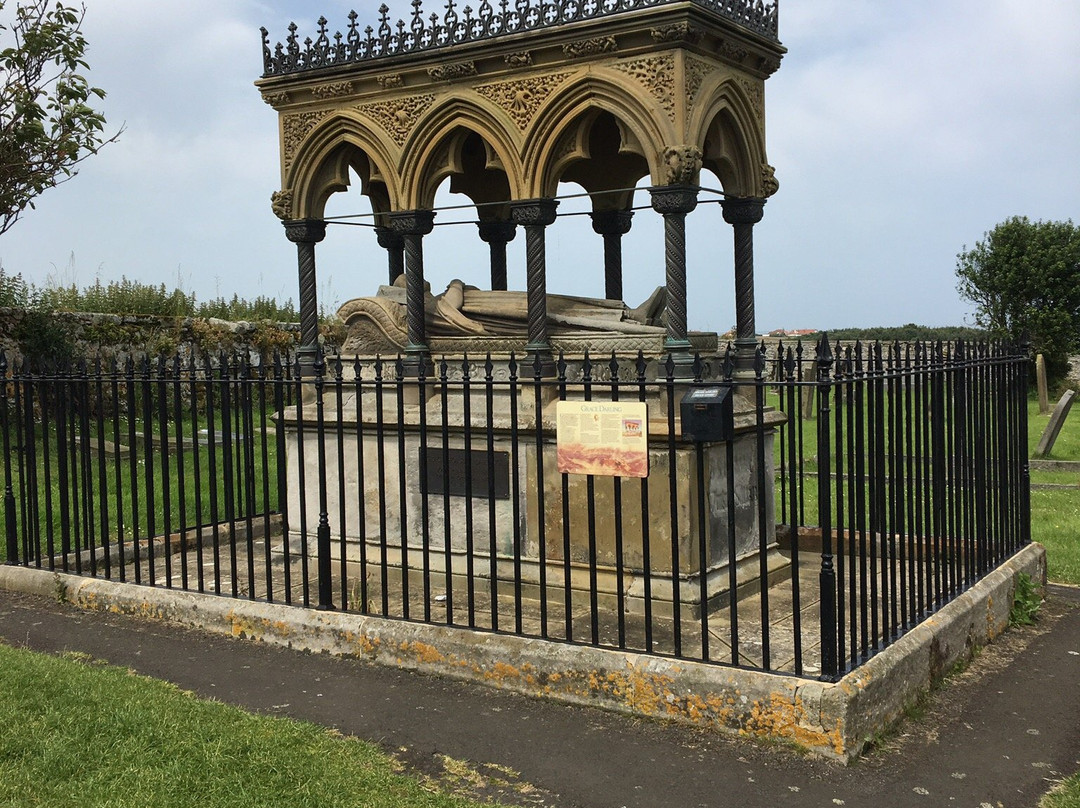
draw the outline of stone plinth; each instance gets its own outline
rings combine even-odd
[[[315,403],[308,401],[287,410],[279,423],[285,434],[289,468],[288,533],[292,552],[299,552],[302,513],[312,554],[319,517],[319,484],[323,479],[335,557],[340,558],[342,533],[348,561],[379,563],[385,551],[389,565],[417,570],[426,567],[443,578],[448,562],[455,577],[471,566],[476,577],[512,581],[519,566],[526,596],[537,595],[543,567],[550,597],[560,597],[568,565],[572,589],[588,591],[590,498],[599,598],[613,605],[618,593],[616,534],[621,534],[623,574],[621,584],[628,609],[642,611],[647,566],[654,613],[669,613],[676,585],[684,612],[698,616],[702,603],[700,572],[704,568],[709,607],[730,589],[730,563],[735,562],[737,587],[760,577],[762,552],[770,578],[785,574],[787,563],[777,551],[773,486],[773,427],[784,416],[770,411],[760,431],[766,468],[758,475],[758,429],[754,413],[737,413],[733,440],[734,536],[729,535],[728,444],[683,442],[678,417],[674,421],[675,441],[668,441],[667,391],[652,382],[648,392],[650,473],[647,479],[591,477],[575,474],[563,475],[557,471],[555,415],[559,387],[547,383],[541,387],[538,428],[536,387],[529,381],[512,388],[505,382],[472,381],[466,400],[460,380],[450,379],[444,406],[441,382],[385,384],[380,394],[370,387],[346,381],[340,402],[332,390],[323,396],[326,469],[319,469]],[[451,472],[458,488],[446,494],[430,477],[444,477],[439,451],[446,447],[461,461],[469,449],[475,454],[470,498],[464,471]],[[496,487],[486,488],[489,448],[504,470]],[[565,383],[566,398],[583,399],[582,383]],[[590,390],[594,401],[611,395],[599,381]],[[505,380],[507,369],[502,362],[491,376]],[[428,485],[424,486],[423,447],[427,447]],[[621,496],[621,519],[616,518],[615,487]],[[701,562],[703,528],[705,561]]]

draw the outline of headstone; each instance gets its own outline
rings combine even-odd
[[[1051,451],[1054,443],[1069,412],[1076,391],[1070,389],[1065,392],[1057,404],[1041,437],[1035,450],[1035,456],[1045,456]]]
[[[1044,357],[1041,353],[1036,356],[1036,369],[1039,410],[1040,415],[1046,415],[1049,411],[1046,369]]]
[[[814,417],[814,409],[816,398],[816,387],[812,385],[808,385],[802,388],[802,418],[805,420],[812,420]]]

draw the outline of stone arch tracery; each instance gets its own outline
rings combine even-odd
[[[505,176],[506,201],[521,197],[522,173],[518,156],[518,138],[504,125],[499,116],[487,103],[463,97],[453,97],[424,113],[404,145],[399,169],[403,191],[403,205],[405,209],[426,209],[433,205],[435,192],[446,177],[458,177],[458,187],[468,196],[472,190],[489,202],[486,184],[481,177],[472,184],[470,172]],[[484,150],[483,163],[477,163],[475,149],[478,141]]]
[[[292,200],[284,219],[322,219],[326,202],[332,194],[350,188],[349,169],[353,170],[361,181],[361,192],[370,197],[373,211],[384,213],[396,208],[399,203],[399,187],[396,173],[392,169],[395,162],[394,157],[364,123],[353,116],[337,115],[324,120],[300,145],[285,174],[284,191]]]

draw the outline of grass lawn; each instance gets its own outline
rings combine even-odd
[[[1050,580],[1060,583],[1080,585],[1080,472],[1052,472],[1033,469],[1031,473],[1031,484],[1064,484],[1078,486],[1071,489],[1041,489],[1035,486],[1031,493],[1031,523],[1032,539],[1046,545],[1048,558],[1048,575]],[[1047,460],[1080,461],[1080,412],[1070,412]],[[1049,420],[1049,415],[1039,415],[1036,399],[1029,400],[1029,447],[1033,450]]]
[[[288,806],[295,808],[430,806],[434,808],[470,808],[478,803],[425,790],[418,781],[395,773],[393,762],[373,744],[341,736],[317,726],[286,719],[252,715],[228,705],[202,700],[169,684],[134,675],[123,669],[87,662],[76,657],[50,657],[0,645],[0,725],[20,730],[0,732],[0,804],[25,806],[138,807]]]

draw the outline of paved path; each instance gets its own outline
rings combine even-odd
[[[302,718],[378,742],[416,772],[440,778],[447,787],[461,786],[475,771],[486,778],[473,793],[509,804],[646,808],[817,806],[1033,808],[1053,781],[1080,768],[1080,589],[1052,588],[1040,627],[1009,632],[931,699],[923,717],[907,723],[876,752],[850,767],[804,758],[781,746],[769,747],[714,733],[541,701],[448,680],[375,667],[355,661],[315,656],[120,616],[85,612],[42,598],[0,591],[0,636],[8,643],[47,652],[78,651],[252,710]]]

